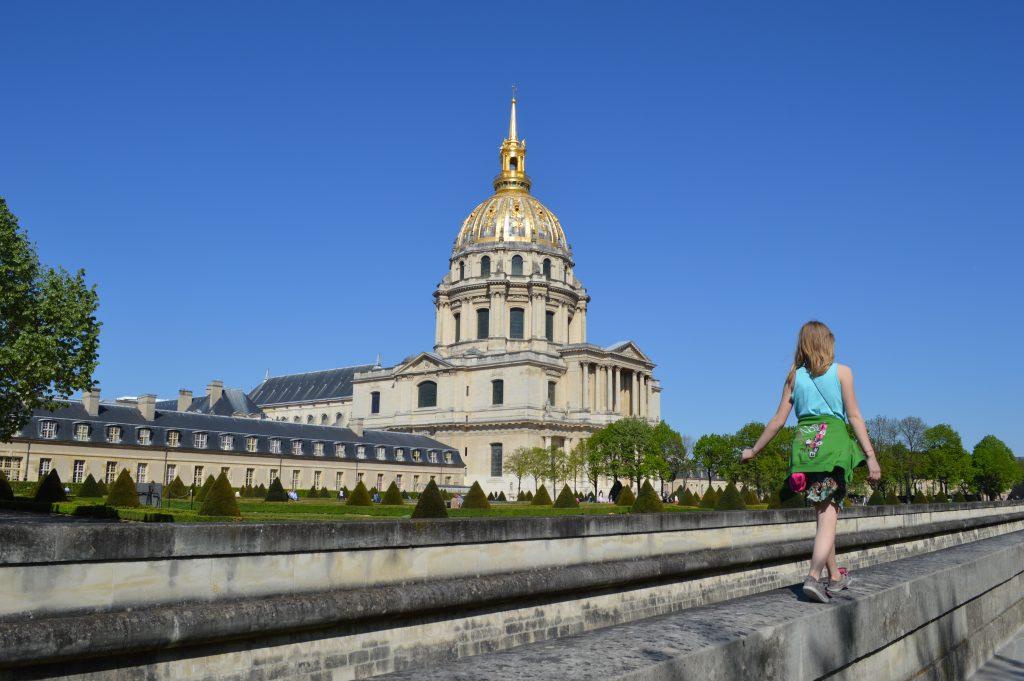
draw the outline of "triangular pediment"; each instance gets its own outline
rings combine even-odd
[[[625,341],[606,348],[609,352],[619,356],[650,364],[653,364],[648,356],[647,357],[633,341]]]
[[[411,358],[395,371],[395,375],[403,375],[419,373],[427,373],[435,371],[452,369],[453,365],[438,356],[428,352],[423,352]]]

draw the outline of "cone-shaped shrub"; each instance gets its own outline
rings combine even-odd
[[[745,510],[746,506],[743,499],[734,483],[729,483],[717,501],[715,507],[716,510],[724,511],[737,510]]]
[[[579,504],[575,496],[566,483],[563,487],[554,503],[554,508],[578,508]]]
[[[100,489],[101,495],[106,496],[109,492],[109,488],[105,480],[99,480],[98,485]]]
[[[234,490],[231,486],[226,473],[222,472],[207,492],[198,515],[209,516],[218,516],[241,517]]]
[[[545,485],[542,484],[531,501],[531,505],[552,505],[553,502],[547,490]]]
[[[106,501],[106,505],[116,507],[140,507],[135,484],[126,469],[122,470],[111,487]]]
[[[699,501],[688,487],[683,490],[678,502],[682,506],[698,506]]]
[[[434,480],[431,480],[427,485],[421,494],[412,515],[412,519],[427,518],[447,518],[448,515],[444,499]]]
[[[886,497],[886,505],[898,505],[902,503],[900,499],[896,495],[892,494]]]
[[[474,482],[464,499],[462,505],[463,508],[472,509],[488,509],[491,507],[488,498],[484,493],[478,482]]]
[[[616,506],[626,506],[631,507],[636,501],[636,497],[630,486],[624,484],[616,501]]]
[[[646,513],[661,512],[664,510],[662,502],[657,493],[653,488],[649,481],[645,481],[640,489],[640,493],[635,502],[630,506],[629,513]],[[624,492],[630,488],[624,488]]]
[[[714,509],[717,503],[718,497],[713,486],[709,486],[709,487],[698,505],[701,508],[710,509]]]
[[[876,489],[870,497],[867,503],[867,505],[875,506],[880,505],[885,505],[886,503],[885,498],[880,489]]]
[[[750,488],[746,488],[742,496],[744,504],[747,506],[751,505],[755,505],[760,503],[757,496],[754,491]]]
[[[346,502],[348,506],[372,506],[372,499],[367,489],[361,480],[359,481]]]
[[[486,495],[486,499],[490,502],[491,501],[495,501],[496,499],[493,492],[491,492]]]
[[[497,501],[506,502],[507,498],[504,492],[502,492],[504,491],[500,492],[497,498]]]
[[[303,495],[307,498],[312,499],[317,499],[320,495],[319,488],[315,484]]]
[[[934,503],[949,503],[949,498],[945,493],[940,491],[934,498]]]
[[[957,492],[953,498],[953,502],[958,503],[965,503],[967,500],[965,496],[962,492]]]
[[[2,472],[0,472],[0,500],[13,501],[14,497],[13,491],[7,479],[6,475]]]
[[[272,481],[266,494],[264,500],[270,502],[288,502],[288,496],[279,478],[275,477]]]
[[[524,498],[525,501],[530,501],[531,503],[534,497],[533,492],[528,490],[525,495]]]
[[[911,504],[925,504],[929,503],[927,497],[926,493],[918,493],[912,497]]]
[[[685,493],[685,488],[680,484],[676,489],[673,495],[676,503],[679,503]]]
[[[63,502],[68,500],[62,483],[56,469],[51,469],[44,479],[40,483],[36,490],[34,500],[37,502],[50,503]]]
[[[89,474],[83,482],[77,495],[82,498],[97,498],[103,496],[99,486],[92,474]]]
[[[253,498],[265,498],[267,494],[267,487],[262,483],[253,489]]]
[[[207,494],[214,484],[216,480],[212,475],[209,475],[200,489],[196,494],[195,499],[198,503],[204,501]]]
[[[517,495],[516,500],[520,502],[525,501],[526,497],[525,493],[521,490],[520,490]]]
[[[182,499],[188,496],[188,489],[184,484],[180,477],[176,476],[173,481],[169,484],[165,490],[165,495],[171,499]]]
[[[381,503],[385,505],[403,505],[404,503],[403,497],[401,492],[398,488],[396,483],[392,480],[384,495]]]

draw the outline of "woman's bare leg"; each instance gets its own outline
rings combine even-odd
[[[813,579],[818,579],[822,570],[830,561],[834,566],[834,550],[837,519],[837,507],[830,501],[815,503],[817,515],[817,527],[809,574]],[[838,567],[834,574],[838,575]]]
[[[826,563],[826,566],[828,570],[830,579],[834,581],[838,579],[840,575],[838,566],[836,561],[835,542],[833,538],[833,547]]]

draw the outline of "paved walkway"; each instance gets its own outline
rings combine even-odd
[[[120,522],[116,519],[93,518],[44,513],[21,511],[0,510],[0,525],[27,524],[95,523],[99,522],[103,523]]]
[[[996,652],[995,656],[970,679],[970,681],[1024,681],[1024,626],[1015,635],[1013,639]]]

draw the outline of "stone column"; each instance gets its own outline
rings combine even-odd
[[[619,366],[613,366],[612,371],[612,384],[611,389],[612,399],[611,410],[616,412],[622,415],[620,391],[620,387]]]
[[[582,405],[583,409],[589,411],[590,409],[590,397],[589,374],[589,364],[586,362],[581,362],[582,378]]]
[[[639,405],[640,377],[638,372],[634,371],[632,381],[631,380],[632,390],[631,401],[633,409],[633,416],[639,416]]]
[[[490,329],[490,337],[505,337],[505,320],[507,313],[503,292],[495,290],[491,295],[492,302],[489,315]]]
[[[545,335],[545,320],[546,311],[545,298],[542,293],[537,292],[531,296],[532,304],[531,308],[532,328],[530,333],[526,338],[543,339]]]
[[[611,411],[613,403],[611,372],[611,367],[605,365],[603,368],[605,387],[605,398],[604,411]]]

